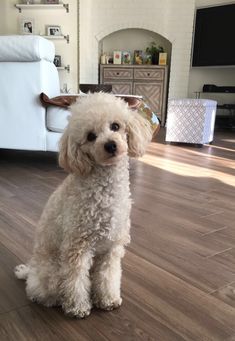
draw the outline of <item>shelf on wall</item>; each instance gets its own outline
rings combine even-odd
[[[69,13],[69,4],[60,3],[58,4],[15,4],[15,7],[19,10],[20,14],[24,9],[28,10],[26,9],[64,9],[62,8],[66,9],[66,12]]]
[[[58,35],[60,36],[52,35],[50,36],[46,35],[41,36],[47,39],[54,40],[66,40],[67,42],[68,44],[69,42],[69,35]]]
[[[70,65],[65,65],[67,66],[63,66],[57,67],[57,70],[67,70],[68,74],[70,71]]]

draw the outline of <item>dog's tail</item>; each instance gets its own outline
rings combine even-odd
[[[21,265],[17,265],[14,270],[15,276],[19,279],[26,280],[28,276],[29,270],[29,266],[24,264],[19,264]]]

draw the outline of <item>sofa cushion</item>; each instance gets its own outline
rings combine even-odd
[[[59,133],[63,132],[68,123],[68,118],[70,115],[71,114],[69,110],[67,109],[55,106],[51,106],[47,108],[47,118],[46,122],[47,126],[47,129],[54,132],[59,132]]]
[[[0,36],[0,62],[31,62],[35,61],[46,60],[50,62],[53,62],[55,54],[55,49],[54,44],[50,41],[42,37],[38,36],[31,36],[15,35],[10,36]]]

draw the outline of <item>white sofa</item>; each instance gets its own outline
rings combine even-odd
[[[59,109],[55,107],[50,107],[47,111],[41,104],[39,98],[40,93],[44,92],[50,97],[54,97],[60,95],[60,89],[58,73],[56,68],[53,63],[55,52],[53,43],[39,36],[0,36],[0,141],[0,148],[11,149],[49,151],[58,151],[58,142],[62,132],[67,122],[66,118],[69,114],[67,110]]]
[[[166,129],[166,142],[187,143],[203,145],[205,143],[209,143],[213,141],[216,112],[217,102],[212,100],[204,99],[173,99],[169,100],[168,107]]]

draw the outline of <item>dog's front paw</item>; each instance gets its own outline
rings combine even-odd
[[[122,298],[120,297],[115,299],[107,298],[104,297],[104,298],[94,301],[94,305],[98,308],[104,310],[110,311],[120,307],[122,303]]]
[[[64,304],[62,307],[66,315],[78,318],[80,319],[85,318],[89,316],[91,312],[91,308],[92,308],[90,303],[86,302],[87,303],[72,305],[68,305]]]

